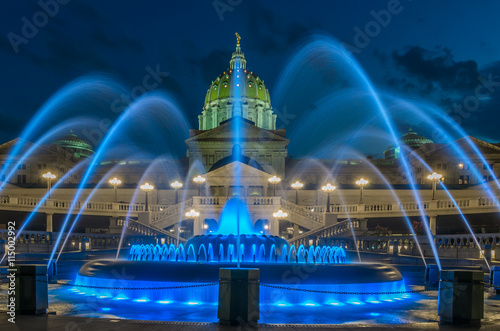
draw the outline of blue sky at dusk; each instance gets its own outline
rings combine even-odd
[[[480,76],[490,80],[490,92],[487,98],[482,98],[478,109],[468,116],[462,115],[461,127],[469,134],[493,142],[500,141],[497,125],[500,118],[500,2],[492,0],[470,1],[271,1],[229,0],[211,1],[66,1],[47,0],[35,1],[6,0],[0,13],[0,51],[1,75],[0,110],[2,114],[0,142],[5,142],[18,136],[31,117],[47,99],[68,82],[83,75],[100,72],[109,73],[129,88],[140,84],[149,67],[158,67],[167,74],[159,86],[175,96],[192,127],[196,128],[206,92],[212,80],[228,67],[235,42],[234,32],[239,32],[249,69],[257,73],[265,82],[271,93],[287,61],[303,40],[313,33],[323,33],[357,49],[352,53],[378,89],[410,97],[417,97],[434,103],[445,111],[468,96],[474,95]],[[21,42],[13,36],[23,36],[23,28],[27,21],[32,23],[38,12],[44,10],[40,4],[57,11],[37,31]],[[374,36],[360,39],[358,31],[365,31],[367,24],[376,20],[376,15],[389,10],[395,12],[388,18],[384,16]],[[296,116],[312,111],[305,107],[294,111]],[[289,128],[278,120],[278,125],[293,130],[293,123]],[[111,112],[106,117],[118,116]]]

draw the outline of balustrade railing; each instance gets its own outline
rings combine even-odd
[[[330,204],[330,212],[338,214],[377,213],[409,212],[422,210],[431,211],[474,208],[488,208],[500,206],[500,197],[479,197],[467,199],[423,201],[417,202],[407,201],[398,203],[377,203],[342,205]],[[76,213],[81,209],[82,203],[78,201],[55,199],[47,199],[42,202],[41,198],[21,196],[0,196],[0,205],[15,206],[22,208],[34,208],[38,206],[41,211],[48,209],[68,209],[73,208]],[[246,197],[242,200],[249,205],[280,205],[294,213],[316,220],[323,219],[319,215],[326,213],[326,206],[307,206],[297,205],[277,197]],[[150,205],[148,210],[154,213],[153,219],[157,219],[181,212],[180,206],[205,205],[224,206],[228,197],[206,197],[194,197],[176,205]],[[135,213],[145,211],[145,204],[120,203],[96,201],[85,203],[83,211],[106,211],[123,214],[131,212]]]
[[[298,205],[285,200],[281,200],[281,204],[282,208],[292,213],[294,213],[300,215],[309,219],[316,222],[321,223],[323,222],[324,216],[322,213],[315,212],[310,209],[303,206]]]

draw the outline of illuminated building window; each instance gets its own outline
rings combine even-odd
[[[459,176],[459,184],[463,184],[465,185],[469,184],[469,176],[465,175],[466,176],[463,175]]]

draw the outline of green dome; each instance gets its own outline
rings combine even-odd
[[[270,99],[269,92],[263,80],[262,80],[254,73],[243,69],[241,75],[245,77],[244,89],[231,82],[235,76],[239,76],[240,72],[232,69],[229,69],[221,74],[212,82],[211,86],[207,91],[205,101],[204,108],[208,107],[210,102],[220,99],[224,99],[235,95],[235,89],[239,89],[242,98],[258,99],[270,104]]]
[[[77,159],[84,158],[91,156],[95,153],[94,152],[91,145],[85,141],[79,138],[74,134],[72,130],[70,130],[70,133],[63,137],[57,140],[52,143],[58,145],[72,153]]]
[[[276,125],[276,117],[273,113],[270,98],[270,94],[263,80],[254,73],[246,68],[246,60],[244,54],[241,50],[239,35],[236,50],[232,55],[230,62],[229,68],[217,77],[211,84],[207,91],[204,103],[202,115],[199,115],[199,130],[207,130],[215,128],[222,122],[234,116],[240,116],[253,122],[257,126],[264,129],[274,130]]]
[[[433,141],[423,136],[419,135],[410,128],[409,127],[409,131],[404,135],[400,139],[401,144],[409,147],[410,149],[415,150],[419,148],[425,144],[433,144]],[[385,159],[390,159],[399,158],[399,153],[400,155],[401,150],[400,146],[391,145],[384,153]]]

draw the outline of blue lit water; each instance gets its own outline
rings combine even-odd
[[[411,294],[411,296],[390,302],[362,301],[318,303],[311,301],[305,301],[301,304],[290,304],[280,301],[270,304],[266,302],[261,302],[259,323],[316,324],[372,323],[385,324],[393,324],[428,321],[412,315],[412,312],[424,307],[428,297],[424,295]],[[217,302],[205,303],[193,300],[180,302],[170,299],[160,299],[155,301],[144,298],[115,300],[111,298],[101,298],[91,295],[81,294],[67,288],[59,288],[51,291],[52,296],[51,305],[57,306],[59,301],[64,302],[66,306],[58,310],[58,315],[73,315],[102,318],[118,318],[144,320],[174,321],[189,322],[217,322]]]

